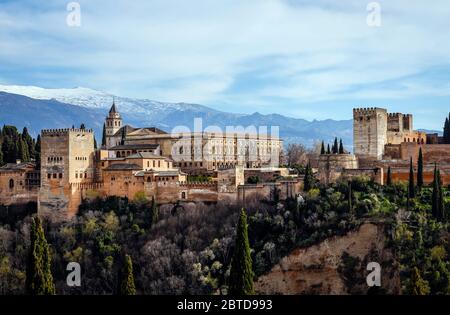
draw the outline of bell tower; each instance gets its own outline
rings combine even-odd
[[[105,122],[106,140],[106,147],[109,148],[113,147],[117,145],[117,136],[120,140],[120,135],[117,135],[117,133],[122,127],[122,119],[119,112],[118,112],[116,108],[115,101],[113,101],[113,103]]]

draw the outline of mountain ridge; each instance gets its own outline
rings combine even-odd
[[[305,119],[288,117],[277,113],[263,114],[256,112],[251,114],[229,113],[213,109],[204,105],[185,103],[168,103],[155,101],[147,99],[137,99],[118,96],[88,88],[80,87],[69,89],[48,89],[32,86],[0,85],[0,108],[2,112],[13,111],[0,115],[0,124],[14,124],[20,127],[26,126],[36,135],[42,126],[49,128],[53,124],[58,128],[65,124],[69,127],[73,124],[77,125],[82,122],[96,131],[97,138],[101,137],[101,131],[104,120],[111,105],[114,100],[119,111],[123,117],[124,123],[139,127],[155,126],[168,131],[177,126],[185,126],[193,130],[194,118],[202,118],[203,128],[210,126],[217,126],[223,130],[227,126],[253,126],[258,127],[267,126],[269,131],[271,126],[279,126],[280,134],[286,143],[297,142],[302,143],[309,147],[313,146],[315,142],[323,140],[330,143],[335,137],[342,138],[347,147],[351,147],[353,134],[352,127],[352,120],[336,120],[330,119],[309,121]],[[51,117],[44,113],[52,113],[59,117],[59,121]],[[15,111],[13,105],[14,101],[19,104]],[[19,116],[28,117],[24,122]]]

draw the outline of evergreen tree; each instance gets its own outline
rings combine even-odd
[[[391,168],[389,165],[387,172],[387,183],[386,181],[387,186],[391,186],[392,184],[392,179]]]
[[[343,143],[342,139],[340,139],[339,148],[339,154],[343,154],[345,153],[343,145]]]
[[[35,157],[36,165],[39,169],[40,165],[41,149],[41,138],[39,134],[37,137],[37,139],[35,145],[34,152],[35,150]]]
[[[331,154],[330,146],[328,143],[327,148],[326,154]]]
[[[30,160],[29,157],[28,147],[25,141],[21,138],[19,138],[17,143],[18,149],[17,159],[21,160],[21,162],[27,162]]]
[[[310,162],[308,162],[308,163],[305,170],[304,181],[304,191],[306,192],[313,188],[314,183],[314,179]]]
[[[412,161],[412,158],[410,158],[410,167],[409,180],[408,193],[408,197],[410,198],[414,198],[415,196],[415,190],[414,177],[414,173]]]
[[[37,217],[32,218],[30,234],[31,245],[28,263],[26,282],[26,287],[29,294],[34,295],[51,295],[55,294],[55,289],[53,281],[53,277],[51,271],[51,258],[50,249],[46,239],[44,233],[40,219]]]
[[[95,136],[94,137],[94,148],[96,151],[97,147],[97,142]]]
[[[321,146],[321,150],[320,154],[323,155],[325,154],[325,148],[324,141],[322,141]]]
[[[151,221],[152,225],[156,224],[158,220],[159,214],[159,212],[157,204],[154,196],[152,196],[151,209]]]
[[[428,295],[430,292],[430,290],[428,282],[422,278],[419,271],[417,267],[412,268],[411,281],[411,294],[414,295]]]
[[[348,183],[348,209],[349,213],[352,213],[353,212],[352,199],[352,183],[350,180]]]
[[[432,184],[433,189],[432,190],[432,213],[433,217],[437,219],[439,216],[438,210],[439,200],[439,184],[438,173],[436,164],[435,163],[434,173],[433,186]]]
[[[445,221],[445,207],[444,203],[445,203],[443,192],[442,184],[442,180],[440,175],[440,171],[438,169],[437,173],[438,189],[438,194],[437,215],[436,219],[441,222]]]
[[[424,183],[423,176],[423,161],[422,148],[419,149],[418,164],[417,182],[418,187],[421,188],[422,188]]]
[[[102,147],[105,147],[106,145],[106,126],[104,122],[103,126],[102,139],[102,144],[101,142]]]
[[[0,167],[3,166],[4,162],[3,161],[3,153],[1,149],[1,144],[0,146]]]
[[[437,168],[437,166],[435,165],[433,185],[432,198],[432,214],[434,218],[438,221],[442,222],[445,221],[445,214],[444,197],[440,172]]]
[[[125,259],[125,264],[123,272],[123,275],[120,288],[120,294],[123,295],[136,295],[136,291],[134,279],[133,270],[132,260],[130,256],[126,254]]]
[[[449,112],[449,116],[445,121],[443,135],[444,143],[449,144],[450,144],[450,114]]]
[[[28,131],[27,127],[24,127],[21,135],[24,142],[26,143],[28,151],[28,156],[29,160],[34,159],[35,159],[34,140],[30,135]]]
[[[333,154],[337,154],[338,152],[338,141],[336,136],[334,142],[334,143],[332,147],[332,152]]]
[[[248,234],[247,217],[244,209],[242,209],[236,231],[236,240],[229,278],[229,294],[234,296],[247,295],[251,295],[255,293],[254,291],[253,280],[254,274],[252,268],[252,259],[250,254],[250,250]]]

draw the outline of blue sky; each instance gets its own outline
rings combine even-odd
[[[66,23],[68,1],[48,0],[44,1],[0,1],[0,84],[33,85],[50,88],[83,86],[124,96],[146,98],[162,101],[200,103],[220,110],[247,113],[276,113],[307,119],[350,119],[353,107],[384,106],[393,112],[400,111],[414,114],[416,128],[441,129],[444,118],[450,109],[450,7],[447,0],[394,0],[378,1],[381,8],[381,27],[369,27],[366,22],[368,1],[358,0],[158,0],[109,1],[81,0],[81,27],[69,27]]]

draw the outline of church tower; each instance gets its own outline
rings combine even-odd
[[[113,101],[113,103],[105,122],[106,140],[106,147],[109,148],[113,147],[117,145],[118,145],[117,140],[118,139],[120,140],[121,136],[118,132],[122,127],[122,119],[119,112],[118,112],[116,108],[115,101]]]

